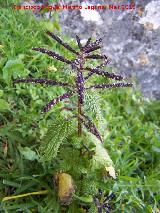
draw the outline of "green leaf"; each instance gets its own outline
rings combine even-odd
[[[92,139],[92,140],[94,143],[96,147],[95,148],[95,153],[91,161],[91,169],[93,170],[97,169],[102,168],[107,172],[109,173],[109,175],[115,179],[116,179],[116,176],[114,166],[112,161],[106,149],[105,149],[97,138],[89,133],[88,133]]]
[[[0,99],[0,110],[9,110],[10,108],[9,104],[4,100],[2,99]]]
[[[5,180],[4,178],[3,183],[4,184],[10,186],[19,188],[20,186],[21,185],[17,183],[9,180]]]
[[[41,23],[44,29],[46,29],[50,31],[53,31],[54,29],[54,27],[53,22],[49,21],[42,21]]]
[[[133,182],[137,182],[138,180],[138,178],[131,177],[127,176],[119,176],[120,181],[121,180],[124,180]]]
[[[3,95],[3,90],[0,90],[0,97],[4,96]]]
[[[8,60],[6,64],[3,69],[3,78],[5,82],[9,85],[11,81],[11,77],[13,76],[15,78],[19,77],[23,77],[27,76],[29,72],[24,67],[24,65],[20,59],[15,59],[17,60]]]
[[[102,121],[103,119],[102,113],[101,111],[101,107],[100,107],[101,105],[100,98],[98,94],[94,92],[90,91],[89,92],[87,91],[85,95],[85,111],[89,112],[93,112],[94,116],[95,114],[96,119]]]
[[[46,134],[43,138],[42,141],[40,148],[40,152],[43,157],[43,160],[46,161],[50,161],[57,156],[58,151],[60,146],[64,141],[66,138],[70,133],[72,129],[71,127],[71,123],[68,120],[60,118],[57,118],[49,128]]]
[[[23,147],[19,146],[18,148],[20,152],[24,157],[26,159],[31,161],[38,160],[38,156],[35,151],[32,150],[28,147]]]
[[[155,152],[160,153],[160,148],[156,146],[152,146],[152,150]]]
[[[91,196],[85,197],[81,197],[74,195],[75,198],[81,200],[83,202],[88,203],[92,203],[93,201],[93,197]]]
[[[56,20],[53,24],[53,25],[59,32],[61,29],[61,28],[58,22]]]

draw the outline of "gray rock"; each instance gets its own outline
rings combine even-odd
[[[114,10],[116,11],[108,10],[95,10],[100,16],[100,22],[91,20],[94,15],[92,13],[90,18],[84,18],[84,15],[81,10],[62,10],[60,13],[60,22],[62,27],[63,33],[68,34],[72,37],[75,37],[75,34],[79,34],[81,38],[86,39],[91,36],[96,37],[102,36],[103,40],[103,52],[112,58],[113,62],[113,66],[117,68],[119,73],[121,73],[127,77],[136,76],[144,96],[153,99],[160,99],[160,30],[158,20],[149,18],[147,9],[149,4],[151,4],[151,11],[154,15],[156,12],[156,17],[159,17],[160,10],[157,10],[158,4],[160,5],[160,0],[153,1],[149,0],[136,0],[136,10]],[[104,5],[109,4],[126,4],[131,1],[119,0],[115,1],[109,0],[88,0],[89,4],[97,5],[98,4]],[[78,0],[74,1],[63,1],[62,4],[71,5],[79,5],[83,2]],[[87,9],[88,17],[91,11]],[[86,19],[90,19],[90,21],[86,21]]]

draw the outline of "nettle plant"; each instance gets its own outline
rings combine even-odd
[[[76,116],[78,121],[78,136],[82,136],[82,122],[88,130],[93,134],[102,142],[103,142],[99,132],[96,127],[86,115],[83,109],[85,93],[88,90],[94,90],[101,89],[101,90],[113,88],[126,87],[131,87],[133,83],[127,83],[121,82],[109,84],[97,84],[87,87],[86,86],[87,82],[93,74],[96,74],[105,77],[113,79],[118,81],[123,79],[123,77],[114,73],[110,73],[106,71],[100,70],[103,68],[108,64],[109,64],[110,60],[106,55],[95,54],[91,54],[92,52],[101,48],[101,44],[102,40],[101,38],[95,41],[96,42],[92,42],[90,37],[84,46],[82,46],[79,36],[76,36],[76,40],[79,48],[78,52],[69,45],[65,43],[57,36],[50,32],[46,33],[68,50],[75,54],[76,58],[73,60],[69,60],[58,54],[52,51],[42,48],[33,48],[33,50],[46,54],[55,59],[65,63],[69,64],[76,73],[75,84],[73,85],[66,82],[59,82],[54,80],[44,79],[34,79],[32,78],[15,80],[14,83],[28,83],[43,84],[53,86],[59,86],[64,87],[68,89],[68,91],[62,95],[57,97],[52,100],[43,108],[42,113],[47,112],[56,104],[64,100],[73,96],[77,96],[77,112]],[[93,68],[87,67],[85,66],[85,62],[89,59],[100,59],[104,61],[101,64]],[[87,71],[87,75],[85,75],[86,73]]]
[[[68,118],[59,117],[53,121],[53,125],[49,128],[47,133],[40,148],[44,160],[51,160],[56,157],[60,159],[55,170],[61,176],[65,179],[63,174],[68,173],[77,180],[76,187],[76,191],[78,195],[93,195],[97,191],[100,186],[96,178],[91,171],[102,168],[109,172],[111,176],[115,178],[115,173],[113,164],[106,150],[103,146],[103,139],[93,120],[87,114],[85,111],[86,100],[86,94],[90,91],[101,90],[124,87],[132,87],[132,83],[121,82],[120,81],[125,79],[120,75],[103,70],[110,62],[110,58],[97,52],[102,46],[102,38],[93,41],[90,37],[84,46],[79,38],[76,34],[76,40],[78,47],[78,51],[74,49],[60,38],[51,32],[47,32],[48,35],[65,48],[75,55],[75,59],[71,60],[60,55],[50,50],[38,47],[31,49],[40,52],[71,66],[74,74],[72,83],[62,82],[56,80],[27,78],[28,79],[18,79],[14,80],[14,84],[21,83],[27,83],[42,84],[42,85],[62,87],[66,89],[65,93],[55,98],[45,105],[41,113],[46,113],[56,104],[66,99],[70,99],[74,104],[74,108],[69,108],[65,107],[63,108],[69,110],[69,114]],[[118,83],[105,83],[99,84],[99,83],[87,86],[90,79],[95,75],[114,80]],[[62,203],[70,203],[70,199],[75,190],[68,189],[68,195],[59,194],[59,197]],[[101,62],[98,66],[92,67],[91,66],[90,60],[100,60]],[[94,135],[92,139],[94,145],[94,149],[88,142],[88,146],[85,141],[92,135]],[[98,212],[103,212],[104,206],[99,204],[98,208]],[[87,190],[83,190],[87,184],[87,182],[93,182],[90,186],[86,186]],[[71,138],[67,141],[74,141],[67,146],[66,138]],[[77,126],[75,129],[74,119],[77,119]],[[63,141],[65,140],[64,147],[59,148]],[[89,190],[92,184],[94,190]],[[87,130],[92,134],[87,134],[85,130]],[[73,128],[77,133],[70,131]],[[97,203],[97,201],[93,199],[93,203]],[[97,54],[92,54],[95,50]],[[98,174],[100,178],[103,176]],[[74,125],[70,125],[71,122]],[[83,131],[83,125],[85,128]],[[70,177],[67,174],[66,177]],[[71,99],[72,97],[76,99]]]

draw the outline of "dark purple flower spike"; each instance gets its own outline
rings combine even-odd
[[[78,35],[76,35],[76,39],[78,46],[80,50],[82,49],[82,45],[80,39]]]
[[[81,105],[83,105],[84,101],[84,79],[82,71],[79,69],[77,72],[76,84],[78,97]]]
[[[88,128],[89,132],[96,136],[101,142],[102,144],[103,142],[103,141],[99,132],[95,125],[88,116],[87,116],[83,114],[80,116],[80,119],[83,124],[86,128],[87,130]]]
[[[48,112],[51,108],[52,107],[56,104],[60,102],[65,99],[69,98],[74,94],[73,90],[72,92],[69,92],[65,93],[62,95],[52,100],[43,108],[42,113],[44,113]]]
[[[91,89],[104,89],[108,88],[109,89],[123,87],[131,87],[134,85],[131,83],[126,83],[120,82],[120,83],[106,84],[99,84],[91,86],[85,89],[88,89],[86,90]]]
[[[104,77],[110,78],[116,80],[121,80],[124,78],[122,76],[112,73],[110,73],[106,71],[102,71],[98,69],[94,68],[93,69],[88,67],[84,68],[94,74],[100,75]],[[86,81],[88,79],[88,75],[85,79]]]
[[[89,38],[88,39],[84,47],[85,48],[89,45],[91,41],[91,37]]]
[[[50,56],[55,59],[60,60],[58,61],[64,62],[68,64],[71,64],[72,62],[70,60],[66,59],[62,56],[61,56],[58,54],[52,51],[42,48],[33,48],[31,49],[39,52],[44,53]]]
[[[39,79],[29,78],[27,79],[17,79],[13,81],[14,84],[19,83],[31,83],[40,84],[44,84],[49,86],[53,86],[55,85],[64,87],[73,88],[73,85],[67,83],[59,82],[54,80],[44,79]]]
[[[101,48],[100,42],[101,44],[102,40],[101,38],[99,39],[98,39],[94,42],[90,43],[85,47],[83,49],[84,53],[88,53],[92,52]]]
[[[46,33],[61,45],[65,48],[72,52],[73,53],[77,55],[80,54],[75,50],[69,45],[61,40],[61,38],[60,38],[53,33],[52,33],[48,31]]]
[[[94,68],[97,69],[101,69],[107,66],[111,61],[108,57],[105,56],[103,63],[99,65],[96,67]]]
[[[43,108],[43,112],[47,112],[52,107],[56,104],[76,94],[78,99],[77,103],[77,107],[78,111],[76,116],[78,120],[78,135],[81,136],[82,132],[82,122],[86,128],[93,134],[102,142],[103,142],[99,132],[93,122],[84,114],[83,109],[84,102],[85,90],[94,89],[99,89],[127,87],[131,87],[133,85],[130,83],[124,83],[122,82],[110,84],[99,84],[91,86],[86,88],[84,83],[94,74],[101,75],[99,76],[110,78],[116,80],[123,80],[122,76],[102,70],[106,66],[110,63],[110,59],[106,55],[96,54],[91,54],[92,52],[101,48],[101,44],[102,40],[101,38],[91,43],[91,38],[89,38],[84,46],[82,46],[80,38],[76,34],[76,40],[78,47],[79,51],[73,49],[70,45],[66,43],[58,36],[51,32],[47,31],[46,33],[57,42],[76,56],[76,59],[70,60],[58,54],[53,51],[42,48],[33,48],[33,50],[46,54],[53,58],[67,64],[71,65],[71,68],[75,70],[76,74],[75,82],[75,86],[70,84],[53,80],[45,79],[35,79],[31,78],[25,79],[18,79],[13,82],[15,83],[29,83],[42,84],[50,86],[60,86],[68,88],[69,90],[61,96],[57,97],[52,100]],[[88,59],[93,59],[102,60],[102,63],[100,65],[93,68],[83,66]],[[87,72],[85,76],[84,75],[85,72]]]
[[[112,209],[113,211],[113,206],[110,204],[111,200],[115,199],[115,195],[116,194],[112,193],[109,195],[103,195],[103,194],[102,190],[99,190],[98,194],[94,196],[93,197],[93,202],[97,208],[98,212],[99,213],[103,213],[103,209],[105,212],[106,213],[110,213],[111,211]]]
[[[91,59],[105,59],[109,58],[105,55],[95,54],[91,55],[88,55],[84,58]]]

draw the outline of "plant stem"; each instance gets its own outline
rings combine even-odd
[[[78,137],[81,137],[82,135],[82,127],[81,118],[80,120],[82,113],[82,105],[80,99],[80,97],[78,97]],[[84,63],[83,59],[83,55],[81,56],[80,57],[81,62],[80,65],[80,70],[83,71],[83,63]],[[80,178],[81,184],[80,189],[80,193],[82,193],[82,186],[83,178],[84,178],[82,173],[81,172]],[[82,156],[83,155],[82,152],[83,148],[81,146],[80,151],[80,160]]]
[[[82,135],[82,126],[80,116],[81,118],[82,112],[82,107],[80,99],[80,97],[78,97],[78,137],[81,137]],[[83,56],[83,52],[82,55],[81,54],[79,58],[81,62],[80,63],[80,70],[83,71],[83,63],[84,65]]]
[[[47,190],[41,190],[43,191],[32,192],[19,195],[13,196],[4,197],[2,200],[2,202],[7,201],[13,199],[21,198],[24,197],[34,195],[38,195],[47,194],[50,192]]]
[[[78,99],[78,137],[81,137],[82,133],[82,127],[80,118],[81,116],[82,111],[81,104],[79,98]]]

